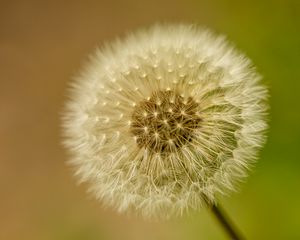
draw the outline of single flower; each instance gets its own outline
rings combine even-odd
[[[72,154],[70,161],[81,181],[88,182],[90,191],[105,204],[115,207],[121,212],[133,210],[146,217],[156,217],[167,218],[173,215],[180,215],[190,209],[198,209],[206,201],[214,203],[216,194],[234,189],[235,183],[243,178],[265,140],[264,132],[267,126],[265,121],[267,92],[249,59],[227,42],[223,36],[216,35],[209,30],[190,25],[156,25],[148,29],[138,31],[97,50],[73,83],[63,120],[65,139],[65,144]]]

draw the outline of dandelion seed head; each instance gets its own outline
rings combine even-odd
[[[66,146],[72,154],[70,161],[80,181],[89,183],[89,190],[104,204],[115,207],[119,212],[136,212],[147,218],[167,218],[201,207],[205,199],[214,203],[216,194],[234,190],[237,183],[247,175],[247,170],[255,160],[258,152],[265,140],[267,97],[267,90],[260,82],[260,77],[253,68],[250,60],[226,41],[224,37],[193,25],[156,25],[148,29],[139,31],[110,44],[109,47],[97,50],[72,86],[63,121],[63,127]]]

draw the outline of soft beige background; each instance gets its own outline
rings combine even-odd
[[[109,209],[105,210],[100,204],[87,196],[85,192],[85,186],[76,186],[71,172],[65,164],[66,156],[60,144],[60,115],[65,97],[65,90],[70,77],[76,73],[82,62],[95,46],[133,29],[160,21],[180,21],[195,22],[225,33],[252,58],[265,77],[265,81],[271,86],[271,127],[269,141],[255,170],[240,192],[223,199],[223,204],[249,239],[295,239],[300,238],[299,228],[300,198],[298,190],[300,183],[298,149],[300,143],[299,116],[299,54],[299,1],[278,0],[270,1],[230,1],[224,0],[202,1],[157,0],[147,1],[138,0],[122,1],[46,1],[20,0],[18,1],[0,1],[0,239],[6,240],[96,239],[227,239],[208,212],[204,210],[199,213],[166,223],[148,223],[141,220],[119,215]]]

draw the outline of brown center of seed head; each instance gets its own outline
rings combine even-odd
[[[134,136],[139,147],[146,148],[152,152],[164,154],[173,152],[184,145],[192,141],[194,132],[198,128],[200,127],[201,118],[198,114],[199,104],[194,101],[192,97],[185,98],[174,91],[155,91],[151,97],[140,102],[134,109],[131,122],[130,131]]]

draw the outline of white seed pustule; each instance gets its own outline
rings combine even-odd
[[[73,83],[63,120],[64,143],[72,154],[70,161],[80,181],[89,183],[89,190],[104,204],[115,207],[121,212],[135,212],[149,218],[167,218],[173,215],[179,215],[191,209],[199,209],[205,200],[214,202],[217,193],[224,193],[235,188],[236,184],[247,175],[247,170],[257,157],[257,153],[265,141],[264,133],[267,126],[265,121],[267,90],[260,82],[260,77],[255,71],[249,59],[237,50],[221,36],[216,35],[209,31],[192,25],[157,25],[148,29],[136,32],[97,51]]]

